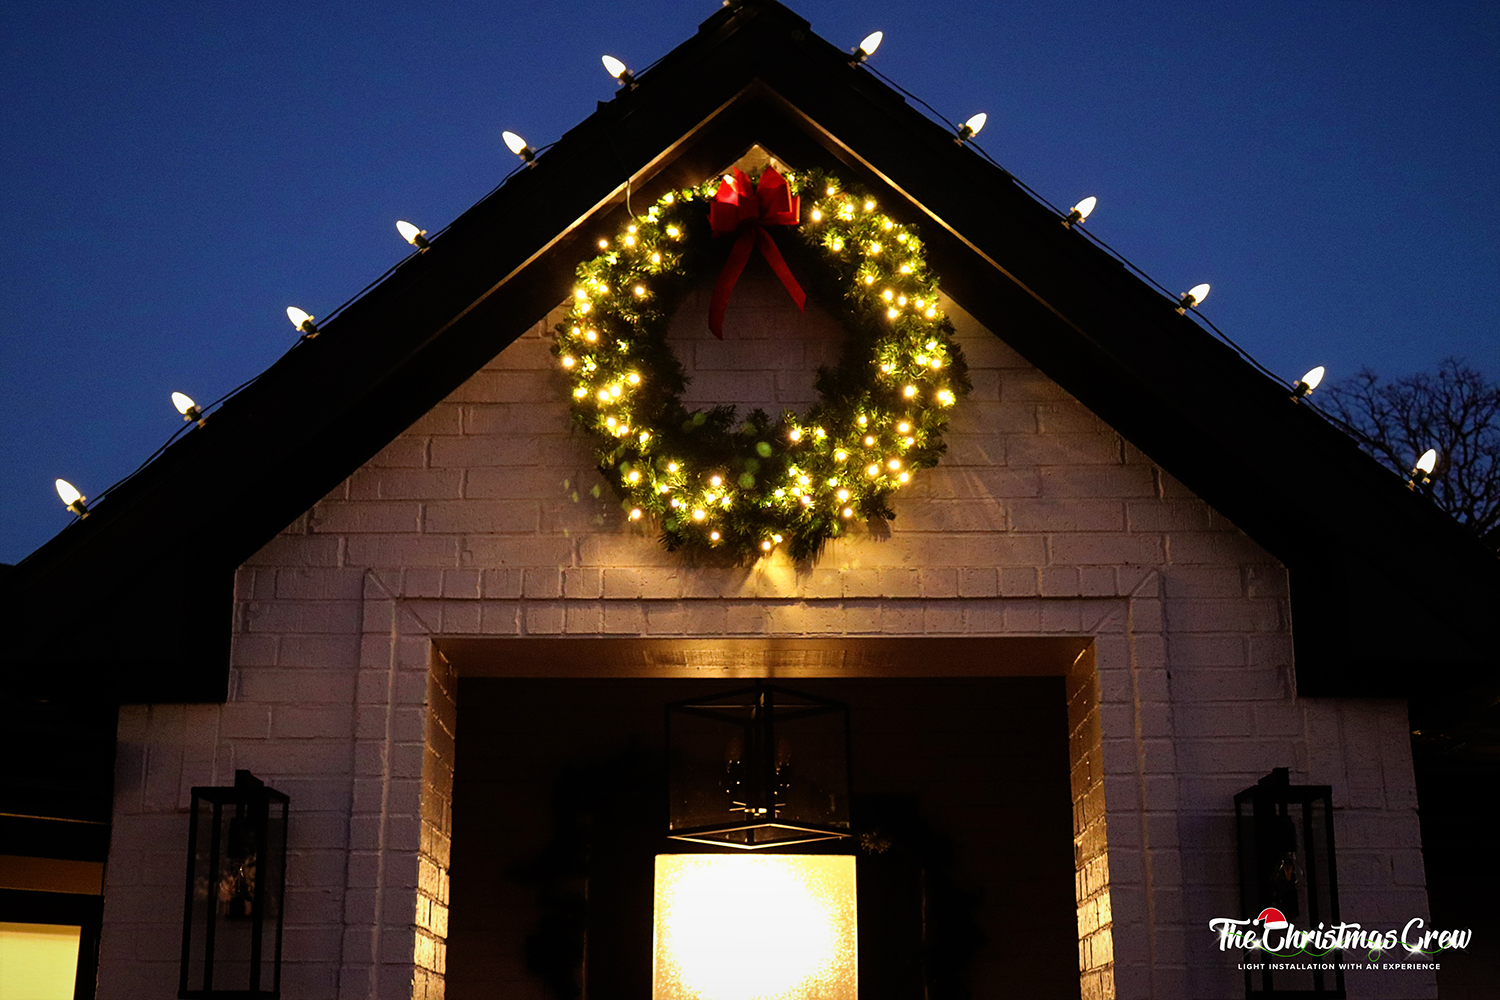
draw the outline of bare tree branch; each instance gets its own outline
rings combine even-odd
[[[1436,447],[1439,457],[1433,477],[1432,495],[1437,504],[1482,538],[1500,528],[1500,386],[1489,383],[1481,373],[1466,366],[1460,358],[1445,358],[1436,375],[1420,373],[1386,383],[1368,368],[1325,390],[1322,405],[1346,424],[1365,451],[1399,474],[1406,475],[1422,452]]]

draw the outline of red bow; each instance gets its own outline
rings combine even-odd
[[[710,208],[710,222],[714,236],[739,234],[718,280],[711,301],[709,327],[716,337],[723,340],[723,321],[729,297],[752,252],[752,246],[758,247],[800,310],[805,308],[806,295],[796,281],[773,240],[764,227],[772,225],[797,225],[800,220],[800,198],[790,194],[786,182],[774,168],[768,166],[753,189],[749,177],[737,168],[733,172],[732,184],[728,175],[723,181]]]

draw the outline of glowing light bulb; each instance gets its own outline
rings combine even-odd
[[[773,543],[769,540],[764,540],[761,544],[762,550],[769,552],[773,547]]]
[[[179,413],[183,415],[185,421],[194,421],[202,419],[202,413],[191,398],[180,392],[172,392],[171,397],[172,403]]]
[[[870,477],[874,477],[880,475],[880,465],[873,463],[867,467],[866,472]]]
[[[703,521],[706,517],[706,512],[701,509],[695,509],[692,514],[695,521]]]
[[[401,237],[420,251],[429,249],[430,243],[426,238],[426,231],[420,229],[412,223],[405,221],[397,221],[396,227]]]
[[[910,385],[906,385],[903,390],[903,394],[908,398],[916,397],[917,391],[916,386]]]
[[[987,113],[979,112],[969,118],[958,130],[958,141],[962,142],[977,136],[987,122]]]
[[[86,499],[72,484],[60,478],[55,480],[55,488],[60,498],[65,505],[76,512],[83,513],[80,509]]]
[[[631,521],[639,520],[643,515],[641,508],[633,508],[628,515]]]
[[[507,130],[502,133],[502,138],[509,151],[518,156],[528,165],[534,162],[535,154],[523,138],[516,133]]]
[[[622,61],[610,55],[602,55],[601,60],[604,67],[609,74],[623,85],[629,86],[634,83],[634,77]]]
[[[855,64],[861,63],[874,54],[883,40],[883,31],[875,31],[865,37],[853,52],[854,58],[851,62]]]
[[[286,314],[294,326],[303,333],[305,339],[310,339],[316,336],[319,332],[312,316],[303,310],[293,305],[286,308]]]
[[[1408,488],[1417,491],[1424,491],[1431,485],[1433,472],[1436,466],[1438,454],[1435,448],[1428,450],[1421,455],[1408,475]]]
[[[1066,227],[1070,227],[1075,224],[1080,224],[1084,222],[1097,205],[1097,197],[1089,196],[1080,201],[1072,208],[1062,224]]]
[[[851,507],[845,507],[842,511],[842,517],[847,518],[845,519],[852,517],[854,512]]]
[[[1308,395],[1316,389],[1326,374],[1325,366],[1318,366],[1308,371],[1293,387],[1293,399],[1298,400]]]
[[[711,541],[717,542],[721,536],[719,531],[715,530],[710,532],[710,537]]]
[[[1201,283],[1184,293],[1176,310],[1180,315],[1188,308],[1195,308],[1203,302],[1209,293],[1211,286],[1207,283]]]
[[[710,479],[710,484],[714,487],[719,487],[722,483],[722,478],[718,475],[713,475]]]
[[[848,454],[844,449],[839,449],[834,452],[834,457],[837,462],[842,462],[847,460]]]

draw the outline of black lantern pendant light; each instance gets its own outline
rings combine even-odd
[[[179,998],[279,998],[279,984],[289,796],[270,788],[246,770],[238,770],[232,787],[193,787],[192,797]]]
[[[669,837],[749,850],[849,836],[849,717],[848,704],[759,683],[754,687],[715,697],[672,702],[667,708],[667,739],[670,761]]]

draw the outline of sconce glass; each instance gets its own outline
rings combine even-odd
[[[669,837],[743,849],[779,846],[849,836],[849,717],[847,704],[764,684],[720,696],[675,702],[667,706],[667,742],[669,753]]]
[[[279,989],[289,796],[268,787],[248,771],[238,769],[231,787],[193,787],[192,794],[179,997],[186,1000],[201,998],[278,998]]]
[[[1250,927],[1258,935],[1270,930],[1273,950],[1289,926],[1302,930],[1340,923],[1331,785],[1291,785],[1287,768],[1277,768],[1253,786],[1235,795],[1242,915],[1255,921]],[[1246,952],[1246,966],[1245,981],[1246,997],[1297,995],[1339,998],[1345,996],[1341,951],[1336,950],[1309,970],[1271,969],[1276,957],[1260,949]],[[1331,970],[1318,967],[1332,964]]]

